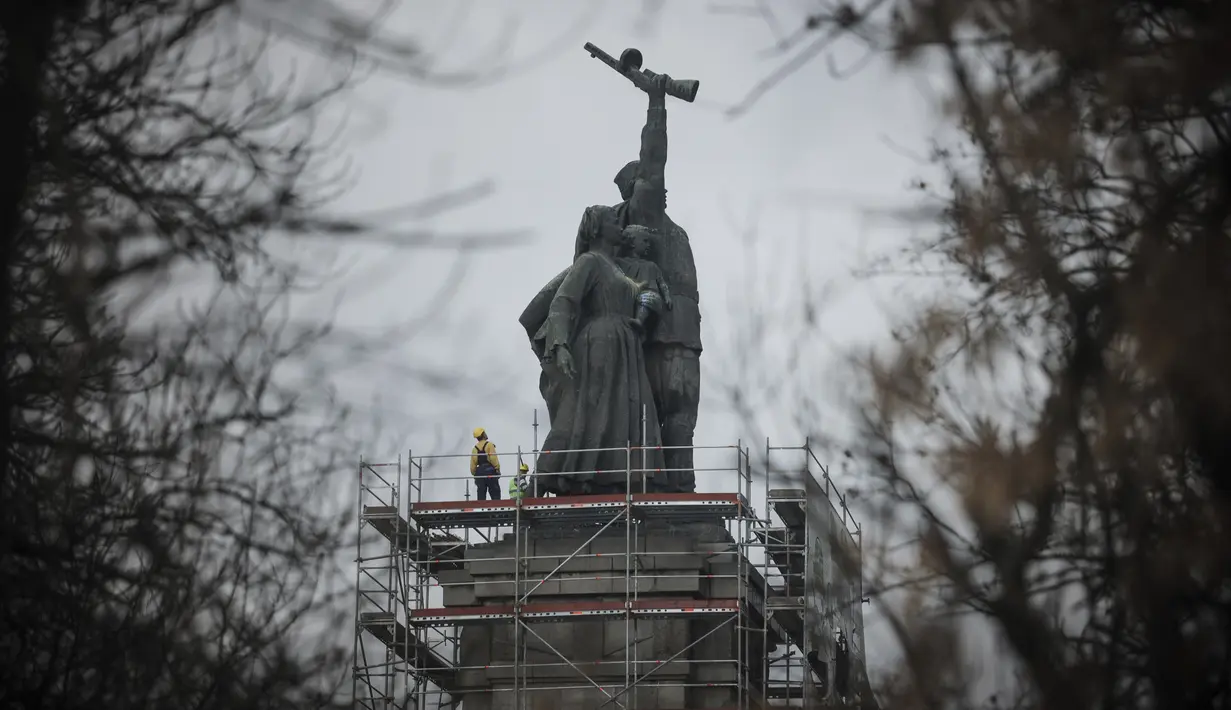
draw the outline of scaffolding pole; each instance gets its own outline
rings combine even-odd
[[[632,681],[634,671],[631,664],[632,648],[636,641],[635,625],[632,613],[632,587],[633,581],[631,572],[634,547],[632,505],[633,498],[631,474],[632,466],[632,447],[631,441],[627,443],[626,454],[625,504],[624,511],[625,520],[624,581],[625,608],[624,621],[624,689],[627,690]]]
[[[411,675],[404,659],[408,653],[406,643],[398,640],[399,611],[406,619],[412,599],[402,579],[402,557],[398,551],[399,539],[397,534],[387,535],[381,554],[370,554],[364,544],[364,534],[377,524],[398,518],[402,466],[400,456],[396,463],[374,464],[360,459],[357,472],[356,594],[352,673],[352,693],[357,707],[373,710],[385,710],[390,707],[405,707],[411,688]],[[379,640],[381,649],[376,659],[369,658],[370,640]],[[392,473],[392,480],[377,469]],[[398,702],[399,690],[403,695],[402,703]]]
[[[514,533],[514,580],[513,591],[515,619],[520,620],[521,604],[523,600],[519,599],[521,586],[522,568],[524,561],[521,518],[522,500],[519,496],[514,502],[515,508]],[[521,682],[524,674],[521,670],[523,646],[522,641],[522,624],[515,623],[513,629],[513,642],[514,664],[513,676],[514,684],[514,710],[522,710],[522,702]],[[521,457],[519,446],[518,455],[518,462],[520,466]]]

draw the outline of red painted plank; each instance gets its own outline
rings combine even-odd
[[[739,493],[646,493],[644,494],[635,494],[633,498],[634,502],[711,502],[716,501],[737,503],[739,499]]]
[[[457,500],[453,501],[424,502],[411,504],[410,512],[429,512],[434,510],[449,509],[487,510],[496,509],[512,509],[512,503],[506,500],[494,501]]]
[[[512,605],[494,605],[490,606],[475,606],[430,608],[411,610],[410,614],[411,618],[432,617],[467,616],[490,614],[511,614],[513,610]]]
[[[623,494],[603,494],[570,496],[524,498],[523,506],[547,506],[561,508],[599,504],[622,503],[626,500]],[[633,502],[659,503],[682,502],[707,502],[740,503],[739,493],[646,493],[633,495]],[[439,510],[512,510],[515,505],[509,500],[491,501],[456,500],[414,503],[410,506],[411,512],[429,512]]]
[[[579,601],[571,602],[530,603],[522,605],[522,612],[528,614],[579,613],[588,613],[618,611],[625,608],[624,601]],[[633,602],[633,610],[659,609],[738,609],[738,599],[642,599]],[[509,614],[513,613],[513,605],[492,605],[485,606],[446,607],[411,610],[411,618],[432,617],[446,617]]]
[[[641,599],[633,602],[633,609],[698,609],[702,608],[713,609],[738,608],[738,600],[734,599],[655,599]]]

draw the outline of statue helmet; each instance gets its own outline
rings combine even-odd
[[[633,160],[620,169],[614,178],[614,182],[619,190],[622,198],[626,200],[630,198],[632,194],[633,185],[639,164],[639,160]]]

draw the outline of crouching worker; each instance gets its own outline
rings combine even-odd
[[[508,493],[511,500],[516,501],[520,501],[524,496],[529,487],[529,477],[528,473],[529,469],[528,465],[523,462],[519,464],[518,471],[518,475],[510,481]]]
[[[474,437],[477,441],[470,458],[470,471],[475,480],[478,500],[486,500],[489,493],[491,501],[501,499],[498,481],[500,474],[500,466],[494,445],[488,438],[483,427],[476,427],[473,432]]]

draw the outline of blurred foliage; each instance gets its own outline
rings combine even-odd
[[[5,436],[0,473],[0,609],[0,706],[31,708],[298,708],[340,705],[338,689],[349,670],[350,639],[337,636],[339,601],[352,595],[328,585],[347,520],[332,479],[354,455],[346,408],[336,402],[324,376],[333,330],[325,317],[305,325],[290,316],[287,297],[307,283],[288,241],[303,236],[363,237],[378,225],[324,212],[340,188],[332,147],[321,131],[323,109],[352,86],[352,69],[369,53],[422,58],[414,43],[376,34],[346,6],[306,0],[292,14],[277,0],[51,0],[0,6],[0,290]]]
[[[869,468],[879,525],[912,529],[911,553],[882,548],[879,604],[900,645],[902,663],[879,688],[884,707],[1206,708],[1231,706],[1231,374],[1231,43],[1231,4],[1199,0],[1098,0],[1065,3],[1040,0],[899,0],[865,5],[820,3],[781,44],[788,57],[762,88],[790,89],[787,70],[823,53],[835,38],[858,39],[873,53],[889,53],[903,70],[945,76],[945,108],[960,139],[938,143],[932,157],[948,181],[919,188],[946,205],[935,229],[892,260],[895,266],[952,276],[935,299],[901,319],[893,347],[860,358],[867,387],[856,410],[861,429],[847,454]],[[973,617],[993,629],[1002,652],[983,660],[961,639]],[[989,672],[1014,676],[989,698]],[[782,6],[754,2],[760,14]]]

